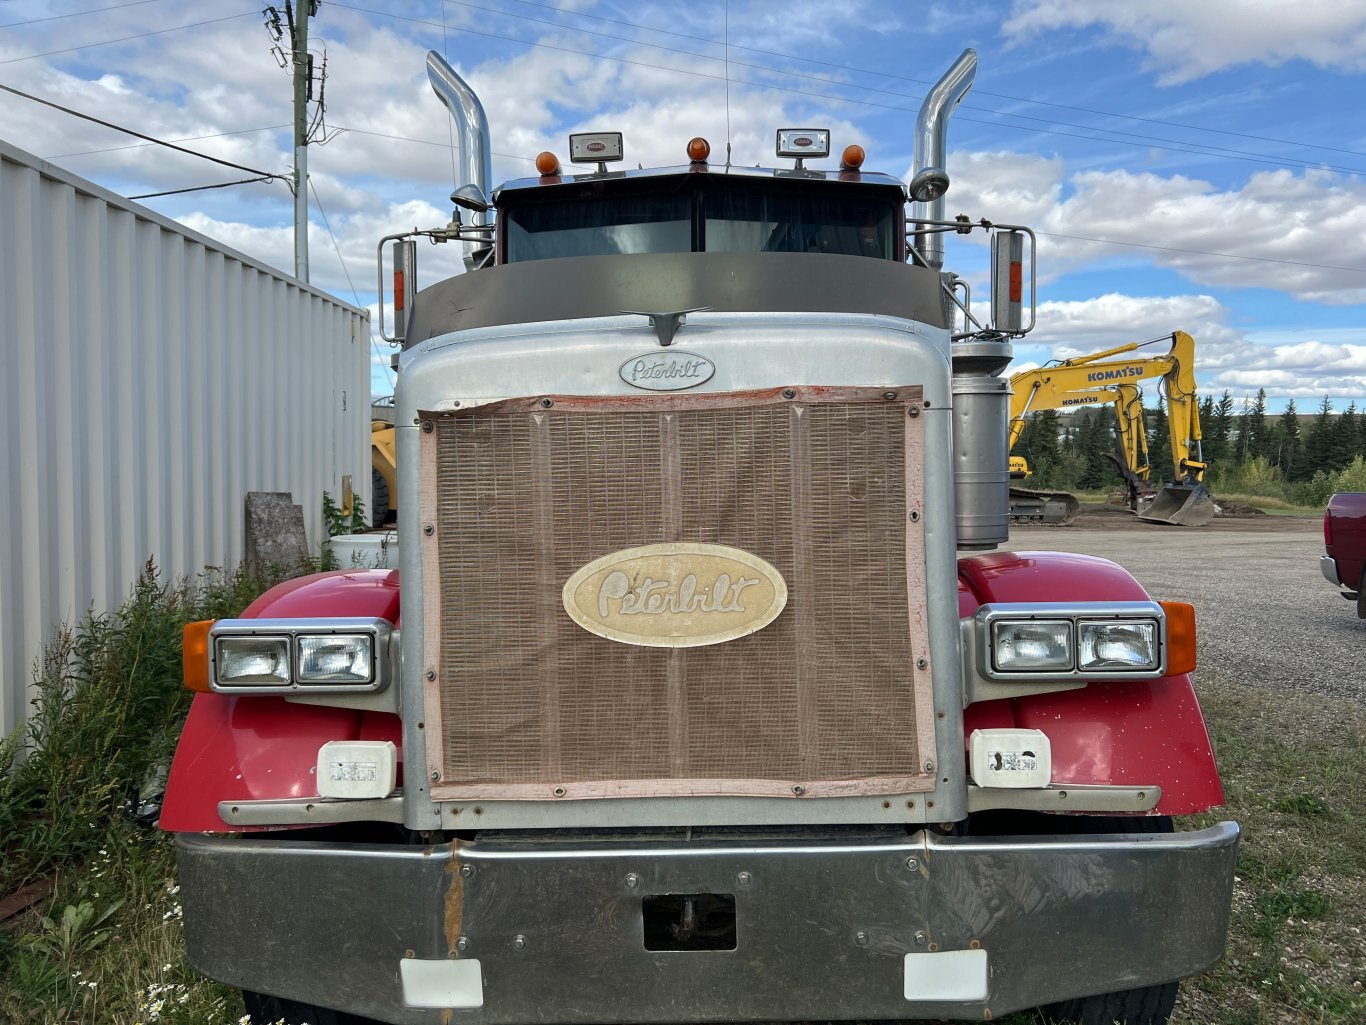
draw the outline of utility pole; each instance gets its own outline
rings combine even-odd
[[[292,3],[286,0],[285,8],[291,31],[292,44],[294,138],[295,248],[295,276],[305,282],[309,281],[308,222],[309,215],[307,157],[308,133],[308,107],[311,91],[311,60],[308,50],[308,20],[315,10],[315,0],[299,0],[297,12],[292,12]]]

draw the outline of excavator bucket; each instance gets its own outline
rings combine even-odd
[[[1149,505],[1138,513],[1138,518],[1146,521],[1185,526],[1200,526],[1209,523],[1214,517],[1216,509],[1212,494],[1204,484],[1173,484],[1166,484]]]

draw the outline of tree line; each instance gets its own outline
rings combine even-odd
[[[1303,505],[1320,506],[1336,490],[1366,490],[1366,418],[1353,401],[1339,412],[1327,395],[1307,423],[1292,398],[1283,414],[1268,414],[1265,389],[1260,389],[1254,399],[1245,399],[1239,409],[1227,390],[1217,400],[1209,395],[1199,403],[1203,459],[1209,466],[1205,479],[1214,491],[1275,497]],[[1028,459],[1032,473],[1022,486],[1046,489],[1095,491],[1124,486],[1111,455],[1119,455],[1115,415],[1111,407],[1095,406],[1078,409],[1064,418],[1056,409],[1032,413],[1013,452]],[[1152,483],[1171,480],[1174,472],[1166,407],[1160,398],[1156,406],[1144,410]]]

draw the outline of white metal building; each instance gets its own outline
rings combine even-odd
[[[58,625],[120,604],[149,556],[170,576],[194,575],[207,566],[235,566],[243,556],[243,498],[248,491],[289,491],[304,510],[310,546],[320,541],[322,492],[339,496],[344,473],[369,500],[370,339],[367,313],[0,140],[0,485],[6,498],[0,530],[0,729],[8,733],[26,718],[34,663]]]

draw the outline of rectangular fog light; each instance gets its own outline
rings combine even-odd
[[[972,779],[978,786],[996,788],[1044,788],[1051,783],[1051,746],[1048,737],[1041,730],[997,728],[973,730],[969,739],[969,766]]]
[[[290,678],[289,638],[282,636],[241,636],[218,636],[216,644],[216,683],[222,686],[261,686],[288,685]]]
[[[1079,671],[1116,670],[1150,671],[1158,668],[1160,656],[1158,644],[1158,625],[1156,621],[1147,619],[1124,621],[1080,621],[1078,641]]]
[[[1003,620],[992,623],[991,653],[994,670],[1002,672],[1068,671],[1073,667],[1072,621],[1068,620]]]
[[[396,781],[397,748],[392,741],[334,741],[323,744],[318,751],[317,782],[319,796],[346,799],[369,799],[386,797],[393,791]]]

